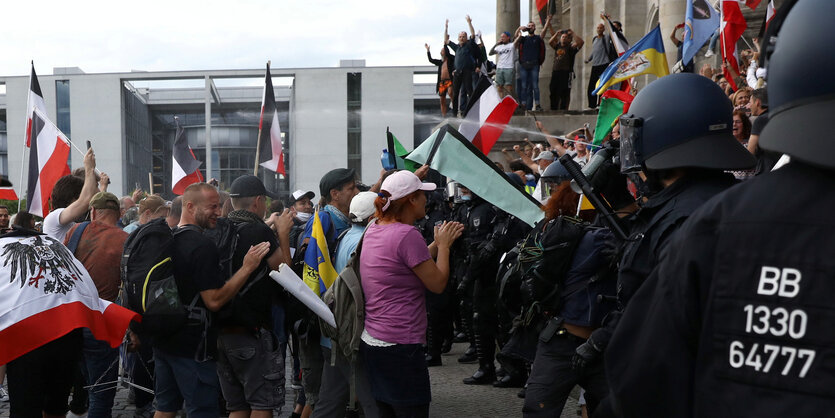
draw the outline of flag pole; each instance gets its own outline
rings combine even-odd
[[[260,156],[260,146],[262,130],[264,114],[264,100],[262,100],[261,115],[261,119],[259,122],[259,127],[256,144],[256,152],[254,168],[254,175],[257,176],[258,172]],[[271,60],[268,60],[267,65],[267,71],[269,74],[269,69],[271,64]],[[264,87],[266,90],[266,82]],[[264,95],[264,99],[266,99],[266,95]]]
[[[148,173],[149,183],[149,191],[152,196],[154,194],[153,189],[154,188],[152,174],[151,172]]]
[[[21,195],[25,197],[28,193],[28,190],[24,193],[23,185],[24,167],[27,147],[25,142],[28,138],[27,135],[31,135],[31,130],[29,126],[29,119],[31,111],[30,108],[31,104],[29,91],[31,91],[32,79],[32,74],[34,66],[33,60],[30,60],[30,67],[29,82],[27,94],[27,105],[25,117],[24,143],[24,147],[22,147],[21,158],[21,166],[19,186],[21,191]],[[20,209],[22,198],[19,198],[17,212],[20,212]],[[29,203],[27,199],[27,206]]]
[[[20,176],[19,187],[21,191],[21,196],[27,196],[29,190],[25,190],[23,187],[24,169],[26,165],[25,157],[27,148],[24,143],[21,154],[21,165]],[[19,195],[17,212],[20,212],[22,197],[21,199]],[[27,199],[27,206],[29,203]],[[28,118],[27,123],[28,125]]]
[[[725,50],[727,46],[725,36],[725,31],[723,26],[724,20],[724,0],[720,4],[720,31],[722,47],[720,49],[721,54],[722,58],[721,60],[722,64],[725,64]]]

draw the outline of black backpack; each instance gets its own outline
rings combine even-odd
[[[528,236],[520,245],[515,274],[521,278],[520,293],[523,314],[526,318],[526,324],[533,317],[545,312],[554,312],[558,307],[560,295],[561,282],[571,265],[572,258],[575,250],[585,232],[580,220],[561,216],[551,220],[546,219],[539,222]]]
[[[120,265],[120,272],[122,284],[122,293],[120,299],[123,306],[142,315],[141,324],[136,324],[133,328],[136,332],[149,336],[164,336],[173,334],[182,329],[190,318],[204,322],[208,319],[206,310],[196,306],[199,299],[199,292],[187,306],[181,301],[176,281],[173,274],[173,248],[174,233],[163,218],[159,218],[148,222],[131,233],[125,242]],[[193,227],[188,226],[177,230],[182,231]]]

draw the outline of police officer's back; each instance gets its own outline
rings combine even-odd
[[[773,113],[760,141],[762,147],[791,155],[791,164],[737,186],[707,202],[682,227],[662,256],[660,267],[634,296],[609,347],[634,366],[610,373],[623,416],[830,416],[835,408],[835,361],[830,353],[835,342],[833,298],[835,291],[833,252],[835,248],[835,222],[830,211],[835,203],[835,143],[827,116],[835,114],[835,83],[821,83],[835,71],[835,56],[820,53],[816,45],[835,41],[835,35],[817,30],[835,18],[835,3],[828,0],[786,1],[768,30],[780,30],[768,67],[768,87]],[[805,130],[801,137],[794,134],[800,126]],[[772,48],[766,42],[764,55]]]
[[[732,137],[732,104],[719,87],[708,78],[688,73],[665,76],[650,84],[636,96],[628,115],[621,117],[621,169],[624,173],[641,172],[645,174],[647,187],[652,193],[633,219],[629,237],[623,247],[619,268],[617,300],[619,309],[611,314],[603,327],[595,331],[587,343],[578,348],[579,360],[592,361],[606,348],[623,310],[631,303],[630,299],[657,266],[659,256],[671,237],[692,212],[712,197],[735,184],[735,177],[723,171],[753,167],[756,159]],[[679,106],[670,106],[682,97],[689,97],[688,101]]]

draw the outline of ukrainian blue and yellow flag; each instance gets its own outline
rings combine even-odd
[[[601,76],[593,93],[599,96],[611,86],[618,84],[633,77],[644,74],[656,74],[659,78],[670,74],[669,73],[662,37],[659,24],[622,55],[608,66]]]
[[[334,268],[330,258],[326,236],[323,228],[318,209],[315,213],[311,231],[311,236],[308,242],[308,246],[304,258],[304,264],[303,279],[305,283],[312,291],[318,295],[322,295],[333,283],[338,275]]]

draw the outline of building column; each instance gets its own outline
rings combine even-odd
[[[212,177],[212,172],[213,168],[212,159],[211,134],[211,116],[212,112],[211,109],[213,100],[212,98],[211,87],[212,81],[209,76],[205,76],[205,99],[205,138],[206,172],[206,176],[205,181],[209,181]]]
[[[659,0],[659,14],[660,30],[664,41],[664,45],[669,68],[671,69],[677,60],[677,48],[668,37],[675,26],[684,22],[684,18],[686,10],[686,3],[682,1],[663,0]]]
[[[519,0],[496,0],[497,11],[496,14],[496,40],[497,42],[502,32],[508,31],[511,35],[511,38],[520,24],[520,15]]]

